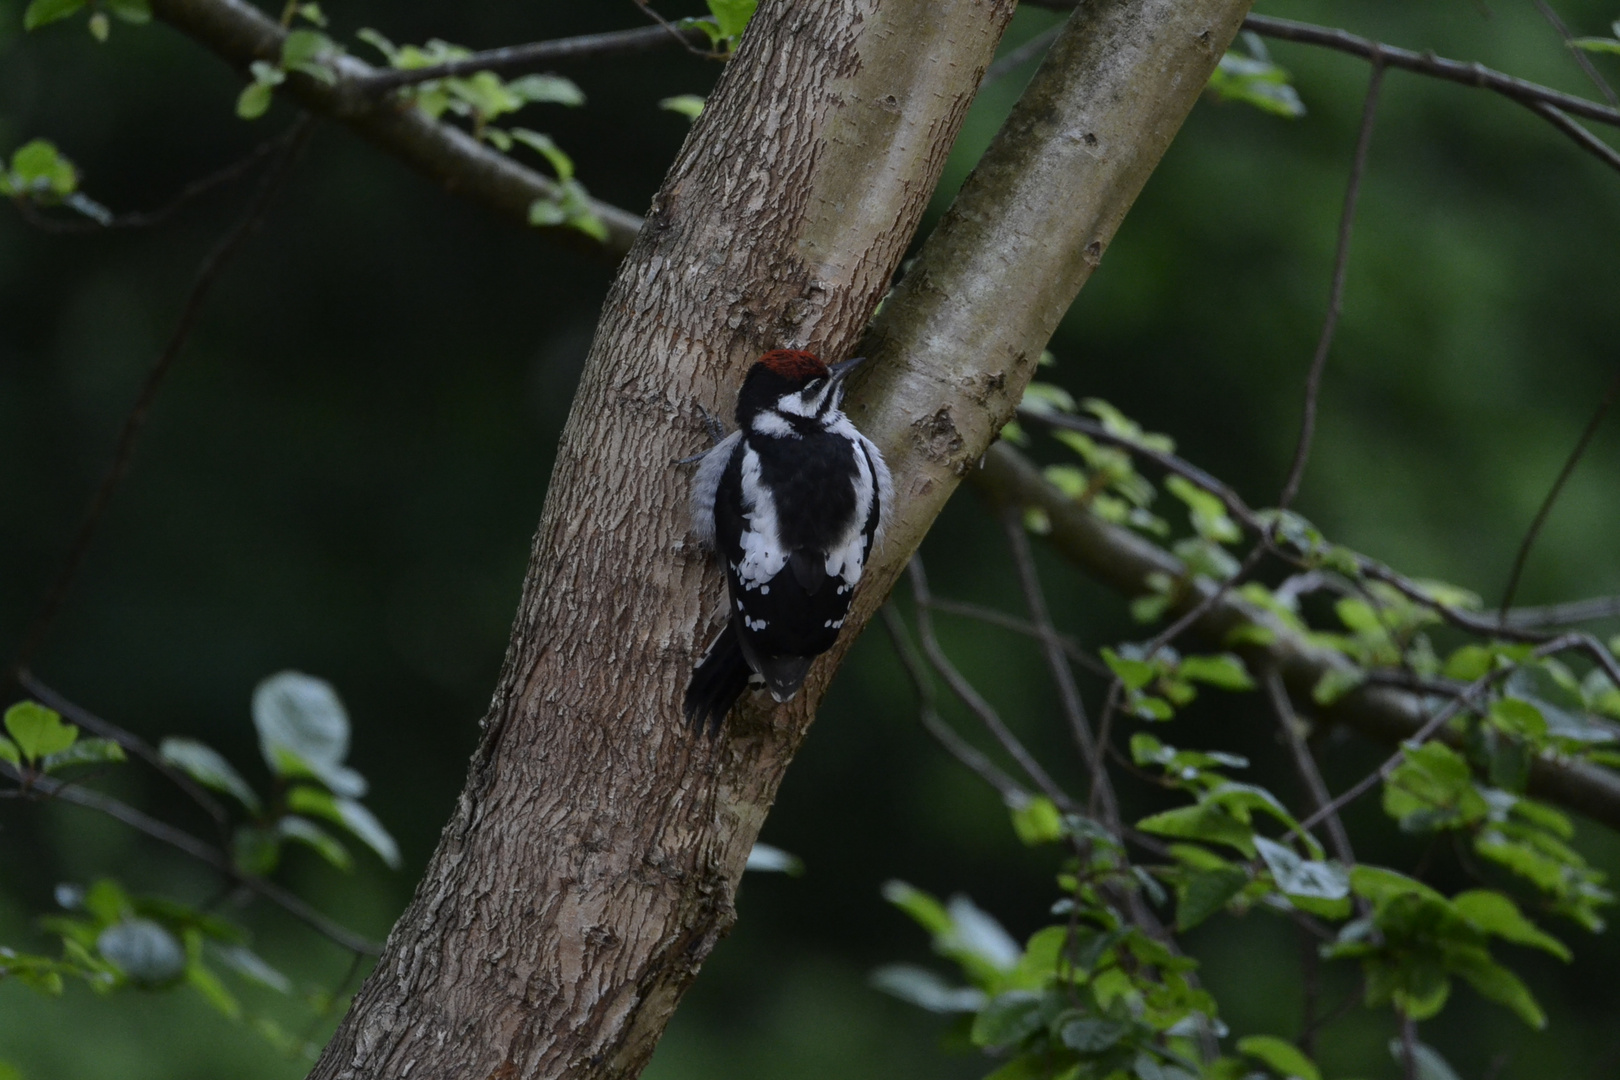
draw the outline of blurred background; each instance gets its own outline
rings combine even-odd
[[[154,741],[169,733],[203,738],[264,784],[247,706],[259,679],[291,667],[332,681],[355,720],[353,762],[374,784],[368,803],[401,842],[406,867],[395,874],[365,855],[351,876],[294,851],[281,878],[336,918],[380,940],[403,905],[448,816],[497,673],[558,435],[613,266],[534,237],[443,192],[338,128],[322,124],[267,222],[220,281],[155,409],[126,480],[34,670],[75,701]],[[1319,436],[1298,508],[1334,538],[1419,577],[1444,578],[1497,600],[1522,533],[1620,360],[1620,178],[1522,108],[1485,93],[1396,71],[1387,77],[1352,254],[1344,319],[1326,378]],[[922,933],[878,896],[885,879],[971,897],[1021,939],[1047,919],[1056,854],[1019,846],[998,800],[924,737],[908,685],[881,630],[865,635],[837,680],[761,838],[804,859],[804,876],[749,875],[737,922],[684,1002],[647,1075],[654,1077],[976,1077],[991,1065],[950,1045],[947,1023],[869,988],[871,968],[894,959],[934,964]],[[1368,69],[1360,60],[1271,42],[1270,56],[1293,72],[1308,114],[1295,122],[1207,99],[1196,109],[1055,339],[1052,382],[1114,403],[1261,506],[1274,501],[1296,438],[1303,379],[1326,302],[1333,243]],[[51,236],[0,205],[0,654],[9,663],[111,454],[113,439],[206,254],[242,212],[251,182],[212,194],[157,230]],[[81,167],[85,191],[117,212],[151,208],[293,121],[285,104],[252,124],[235,118],[236,75],[170,29],[119,24],[99,46],[77,18],[24,36],[21,0],[0,0],[0,153],[45,136]],[[0,981],[0,1054],[31,1080],[294,1078],[306,1070],[188,993],[98,998],[77,984],[54,1001]],[[1464,989],[1424,1033],[1468,1079],[1620,1075],[1620,946],[1567,925],[1551,927],[1576,948],[1571,966],[1512,951],[1553,1022],[1538,1034]],[[710,89],[718,66],[676,52],[558,69],[585,89],[584,108],[532,107],[520,122],[556,137],[593,195],[640,213],[688,128],[658,100]],[[0,943],[47,950],[32,919],[52,909],[52,885],[115,876],[132,888],[203,902],[217,884],[196,866],[74,806],[7,805],[0,812]],[[1257,11],[1330,24],[1596,96],[1528,0],[1260,2]],[[1620,420],[1610,419],[1549,520],[1519,596],[1527,604],[1620,592]],[[439,37],[477,48],[642,24],[635,5],[341,0],[326,5],[340,41],[371,25],[401,43]],[[1294,1035],[1299,1025],[1299,941],[1285,922],[1217,917],[1189,938],[1234,1032]],[[1081,787],[1038,655],[1023,639],[941,616],[944,644],[1065,781]],[[938,593],[1022,612],[997,526],[966,491],[949,507],[923,549]],[[1259,701],[1208,692],[1165,739],[1250,754],[1256,779],[1298,799]],[[1094,645],[1142,636],[1118,599],[1043,553],[1041,566],[1060,626]],[[308,987],[339,987],[349,958],[272,908],[246,913],[260,952]],[[1322,1039],[1328,1076],[1394,1077],[1388,1016],[1357,1011]],[[1034,68],[1029,64],[984,91],[971,113],[929,218],[941,212]],[[1363,857],[1410,869],[1424,853],[1365,800],[1349,814]],[[195,826],[194,812],[148,771],[124,768],[106,786],[177,824]],[[1327,763],[1329,786],[1342,787],[1379,759],[1379,748],[1346,736]],[[336,1018],[247,992],[248,1005],[322,1039]],[[1608,34],[1616,0],[1556,0],[1576,34]],[[1579,845],[1599,867],[1620,871],[1620,839],[1590,828]],[[1019,13],[1006,49],[1056,23],[1054,12]],[[1345,972],[1328,970],[1328,1006],[1353,988]]]

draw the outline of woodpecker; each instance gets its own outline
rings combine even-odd
[[[864,357],[829,366],[806,350],[772,350],[751,366],[738,393],[735,417],[738,429],[700,458],[691,500],[692,528],[701,544],[714,550],[728,581],[729,618],[693,671],[682,707],[694,729],[716,735],[729,711],[749,685],[763,685],[779,703],[794,697],[815,657],[833,646],[849,610],[854,591],[894,504],[891,477],[879,451],[840,410],[845,380]]]

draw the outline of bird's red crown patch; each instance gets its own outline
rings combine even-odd
[[[818,357],[808,351],[779,349],[766,352],[758,362],[777,375],[792,381],[804,381],[829,375],[829,369]]]

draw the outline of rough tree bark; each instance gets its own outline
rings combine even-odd
[[[721,407],[743,366],[764,347],[787,343],[847,356],[902,253],[1011,9],[1010,0],[767,0],[678,159],[608,299],[559,453],[500,684],[462,797],[414,899],[313,1075],[319,1077],[618,1077],[638,1073],[697,967],[733,919],[732,898],[747,855],[837,657],[821,664],[797,702],[770,711],[745,707],[717,744],[691,738],[679,722],[678,698],[694,659],[715,623],[719,578],[685,537],[686,475],[666,463],[701,444],[695,402]],[[1094,0],[1072,20],[1003,133],[871,333],[880,367],[857,402],[856,419],[884,448],[898,479],[900,520],[856,606],[863,623],[947,497],[1011,414],[1043,345],[1197,96],[1248,7],[1246,0]]]

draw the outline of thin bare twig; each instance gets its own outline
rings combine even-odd
[[[1122,831],[1117,801],[1106,771],[1104,756],[1099,752],[1087,719],[1083,702],[1049,614],[1020,511],[1015,508],[1003,508],[1000,515],[1026,604],[1038,634],[1049,671],[1058,689],[1060,702],[1078,752],[1090,775],[1091,793],[1088,800],[1100,809],[1105,826],[1117,836]]]
[[[1580,146],[1612,168],[1620,172],[1620,152],[1604,142],[1582,125],[1554,106],[1539,102],[1531,108],[1564,132]]]
[[[230,183],[246,175],[266,157],[283,148],[285,135],[263,141],[242,157],[211,174],[186,185],[166,203],[152,211],[139,211],[116,215],[104,223],[80,218],[60,219],[43,214],[26,200],[18,200],[16,204],[22,217],[31,224],[48,232],[59,234],[87,234],[115,230],[149,228],[164,222],[188,204],[219,187]]]
[[[919,556],[914,555],[907,567],[914,594],[918,597],[917,612],[918,634],[924,653],[930,664],[956,696],[968,707],[1037,788],[1058,806],[1072,808],[1075,804],[1050,777],[1035,758],[1006,726],[995,710],[954,666],[945,654],[935,634],[930,613],[927,578]]]
[[[956,760],[977,775],[1009,802],[1027,802],[1028,794],[1022,787],[953,729],[938,714],[934,690],[923,663],[908,635],[903,620],[891,601],[882,608],[881,615],[897,654],[911,681],[919,700],[919,718],[925,730]]]
[[[102,718],[63,696],[37,678],[32,672],[25,669],[17,673],[16,678],[20,686],[38,701],[80,727],[100,737],[109,739],[146,762],[178,787],[212,818],[223,840],[228,837],[229,816],[224,806],[192,778],[165,761],[156,749],[136,735]]]
[[[1314,811],[1321,811],[1330,806],[1333,801],[1301,728],[1301,722],[1295,712],[1281,678],[1274,669],[1264,672],[1262,681],[1280,729],[1293,757],[1296,768],[1312,799]],[[1353,866],[1356,862],[1348,835],[1337,812],[1328,812],[1323,820],[1334,854],[1347,866]]]
[[[262,878],[242,873],[226,853],[117,799],[96,791],[74,787],[46,776],[32,776],[30,787],[44,797],[99,811],[195,859],[275,904],[342,948],[369,955],[380,955],[381,946],[352,932],[325,916],[294,894]],[[22,781],[24,775],[8,764],[0,761],[0,774]]]
[[[996,60],[987,68],[980,85],[981,89],[1005,77],[1026,63],[1044,54],[1064,28],[1060,24],[1034,36]]]
[[[933,596],[929,605],[937,612],[965,617],[1033,638],[1040,638],[1040,631],[1029,622],[982,605]],[[1111,670],[1071,636],[1059,634],[1058,639],[1069,659],[1092,673],[1106,678],[1111,676]]]
[[[1586,452],[1596,432],[1620,393],[1620,370],[1617,370],[1600,401],[1566,460],[1538,510],[1517,551],[1498,611],[1498,621],[1505,624],[1509,621],[1509,613],[1531,550],[1542,528],[1567,481]]]
[[[1543,627],[1559,627],[1581,622],[1620,617],[1620,596],[1593,598],[1543,606],[1516,608],[1507,612],[1506,622],[1509,626],[1521,629],[1533,629]]]
[[[671,35],[693,47],[708,41],[707,35],[699,28],[679,29],[665,24],[508,46],[477,52],[465,58],[427,67],[408,69],[381,69],[369,74],[349,79],[346,88],[359,95],[372,96],[434,80],[467,76],[486,71],[506,74],[534,70],[553,63],[634,55],[661,49],[673,43]]]
[[[70,546],[63,567],[30,626],[22,648],[11,669],[14,673],[26,669],[47,635],[90,548],[108,504],[131,464],[135,448],[157,394],[187,341],[211,289],[247,239],[257,230],[312,130],[314,120],[306,115],[296,122],[281,139],[281,160],[266,178],[244,217],[230,230],[203,263],[169,339],[147,375],[118,436],[112,460],[89,503],[86,514]]]
[[[1560,36],[1575,62],[1599,91],[1611,105],[1620,108],[1620,97],[1609,83],[1597,70],[1583,50],[1574,45],[1574,36],[1557,12],[1544,0],[1534,0],[1534,5]]]
[[[1250,15],[1245,19],[1244,28],[1266,37],[1324,47],[1368,59],[1377,52],[1388,66],[1497,93],[1523,105],[1549,104],[1575,115],[1614,126],[1620,126],[1620,109],[1498,72],[1480,64],[1447,59],[1428,52],[1419,53],[1355,35],[1343,30],[1268,16]]]
[[[1327,310],[1306,382],[1306,394],[1296,451],[1277,503],[1278,509],[1287,509],[1298,492],[1313,441],[1321,384],[1327,360],[1342,311],[1350,245],[1360,191],[1365,171],[1385,68],[1379,47],[1375,44],[1371,52],[1369,80],[1340,220]]]

